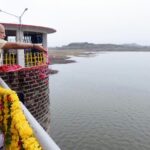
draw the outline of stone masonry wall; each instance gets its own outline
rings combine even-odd
[[[11,89],[16,91],[20,99],[25,105],[32,114],[43,127],[47,130],[49,130],[50,122],[50,110],[49,91],[49,84],[48,71],[48,67],[47,65],[43,65],[43,66],[34,67],[30,68],[25,68],[18,71],[12,72],[0,72],[0,76],[8,85]]]

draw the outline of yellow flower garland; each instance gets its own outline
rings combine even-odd
[[[34,135],[32,129],[26,119],[21,108],[21,107],[18,96],[17,95],[15,92],[9,89],[5,89],[1,87],[0,88],[0,127],[3,133],[4,133],[5,141],[5,149],[8,150],[42,150],[41,146],[40,145]]]

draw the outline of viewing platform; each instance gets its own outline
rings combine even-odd
[[[57,31],[51,28],[38,26],[18,24],[2,23],[5,26],[6,30],[6,35],[5,40],[12,42],[14,42],[18,41],[28,43],[39,44],[43,45],[43,47],[47,48],[47,34],[56,32]],[[47,59],[43,52],[39,52],[35,49],[24,49],[18,50],[11,49],[3,51],[3,65],[19,65],[22,67],[29,67],[36,66],[44,64],[46,64],[47,60]]]

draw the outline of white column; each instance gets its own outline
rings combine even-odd
[[[3,50],[1,48],[0,53],[0,66],[3,65]]]
[[[25,60],[24,49],[18,49],[17,52],[17,59],[18,65],[23,66],[21,67],[25,67]],[[17,30],[17,33],[16,38],[17,42],[22,42],[23,40],[23,32],[19,30]]]
[[[47,48],[47,34],[45,33],[43,33],[43,38],[42,36],[43,40],[43,44],[42,42],[43,47]]]

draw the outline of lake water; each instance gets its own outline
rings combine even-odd
[[[94,57],[72,57],[77,63],[54,65],[51,67],[54,69],[58,69],[60,73],[50,76],[51,117],[50,132],[52,137],[60,147],[63,150],[150,150],[150,52],[108,52],[104,53],[99,53]]]

